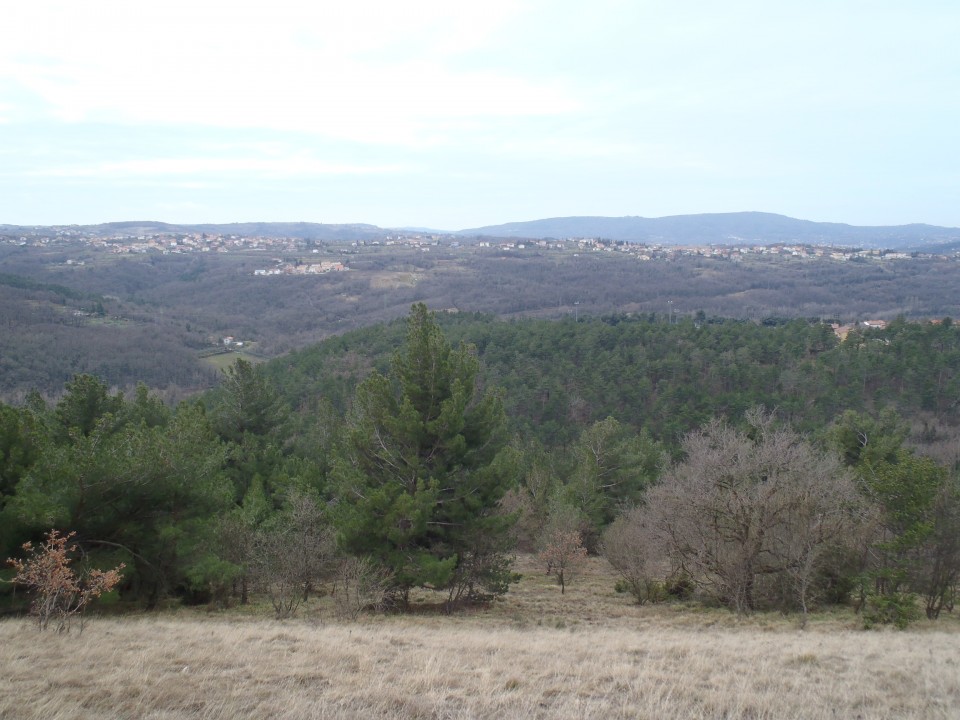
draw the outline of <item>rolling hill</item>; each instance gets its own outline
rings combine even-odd
[[[479,236],[536,238],[595,237],[621,241],[682,245],[717,244],[767,244],[789,242],[898,249],[935,246],[945,243],[960,241],[960,228],[949,228],[920,224],[897,226],[861,226],[800,220],[777,214],[758,212],[683,215],[655,218],[633,217],[562,217],[496,225],[458,231],[463,236]]]

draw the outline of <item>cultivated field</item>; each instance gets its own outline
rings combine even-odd
[[[794,619],[764,614],[739,621],[727,611],[669,607],[637,608],[613,592],[610,571],[598,559],[561,595],[527,560],[524,579],[508,599],[488,611],[447,617],[425,614],[368,618],[356,624],[334,621],[322,601],[307,607],[300,620],[279,622],[236,611],[210,614],[190,611],[136,617],[93,619],[81,635],[40,634],[25,619],[0,622],[0,718],[72,718],[506,718],[960,718],[960,633],[954,618],[906,631],[860,631],[849,613],[815,616],[806,631]]]

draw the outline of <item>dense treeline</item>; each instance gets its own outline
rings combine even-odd
[[[20,406],[0,406],[0,553],[13,554],[24,540],[39,540],[52,528],[74,533],[86,562],[104,567],[126,564],[120,597],[152,607],[168,596],[207,602],[245,601],[250,589],[266,593],[281,616],[327,580],[345,607],[408,603],[412,589],[434,590],[447,608],[506,593],[512,578],[507,557],[512,550],[539,551],[563,583],[567,564],[585,550],[608,553],[639,602],[691,594],[744,611],[767,607],[807,610],[811,605],[855,599],[873,621],[907,621],[917,593],[931,618],[953,605],[960,566],[960,498],[957,449],[960,331],[948,319],[938,324],[895,321],[886,329],[855,332],[839,343],[828,324],[800,321],[758,323],[649,315],[586,319],[502,321],[468,313],[434,316],[418,303],[404,322],[349,333],[265,365],[235,362],[213,394],[171,409],[143,386],[126,396],[91,375],[77,375],[54,406],[35,394]]]
[[[810,433],[824,427],[845,410],[877,412],[890,404],[906,419],[926,429],[925,441],[932,442],[960,419],[960,334],[949,319],[941,323],[916,323],[897,318],[884,330],[863,329],[841,343],[827,324],[802,320],[760,323],[698,316],[673,320],[661,315],[611,316],[599,319],[527,320],[500,321],[488,316],[457,314],[438,318],[451,341],[473,344],[484,368],[484,383],[504,388],[506,408],[515,432],[551,446],[570,442],[592,423],[611,416],[637,430],[644,429],[671,448],[676,448],[684,434],[716,417],[736,418],[757,404],[776,409],[779,417]],[[264,369],[293,407],[319,395],[343,412],[355,384],[374,368],[383,370],[403,335],[402,323],[355,331],[271,363]]]
[[[516,480],[515,469],[500,457],[507,438],[501,396],[475,387],[480,364],[470,351],[452,348],[423,305],[417,305],[409,318],[406,355],[395,357],[388,375],[372,374],[358,385],[349,415],[314,414],[313,426],[295,430],[289,410],[260,370],[241,360],[230,368],[209,404],[183,403],[172,411],[141,386],[130,399],[89,375],[76,376],[57,405],[50,407],[36,394],[21,408],[3,406],[0,429],[1,550],[12,554],[23,540],[37,540],[50,526],[69,528],[89,563],[125,564],[124,596],[153,608],[165,597],[224,601],[233,591],[245,600],[250,585],[270,595],[279,615],[292,613],[298,599],[335,566],[358,606],[379,585],[392,602],[405,604],[411,587],[427,587],[445,593],[447,604],[470,602],[504,592],[510,577],[505,557],[509,517],[498,511],[499,501]],[[341,553],[332,552],[332,527],[337,529]]]

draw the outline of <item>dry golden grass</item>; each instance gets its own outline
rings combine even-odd
[[[740,621],[726,611],[633,607],[627,598],[613,593],[609,568],[594,560],[564,595],[527,561],[528,574],[507,600],[484,612],[451,616],[385,616],[345,625],[328,619],[323,603],[312,605],[301,620],[280,622],[233,613],[209,616],[193,612],[91,621],[82,635],[39,634],[27,620],[0,622],[0,717],[63,720],[78,718],[470,718],[939,718],[960,717],[960,637],[955,620],[904,632],[857,630],[851,615],[819,616],[802,632],[794,619],[763,615]]]

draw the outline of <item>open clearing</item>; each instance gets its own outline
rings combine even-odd
[[[960,634],[954,617],[906,631],[859,631],[855,617],[845,612],[814,617],[807,630],[799,631],[797,619],[765,614],[740,620],[725,610],[631,606],[627,597],[613,593],[609,569],[596,559],[562,596],[528,559],[520,564],[525,577],[507,599],[487,611],[449,616],[419,614],[369,617],[356,624],[333,620],[323,601],[310,604],[297,620],[280,622],[238,611],[211,613],[183,610],[165,614],[92,619],[82,635],[39,634],[26,619],[0,622],[0,662],[5,679],[0,689],[0,718],[75,718],[425,718],[960,718]]]
[[[241,350],[231,350],[202,356],[202,360],[209,365],[220,371],[224,371],[235,363],[237,359],[242,359],[254,365],[264,362],[265,358],[245,352]]]
[[[393,289],[411,287],[415,287],[421,278],[421,274],[403,271],[380,271],[371,274],[369,282],[371,289]]]

